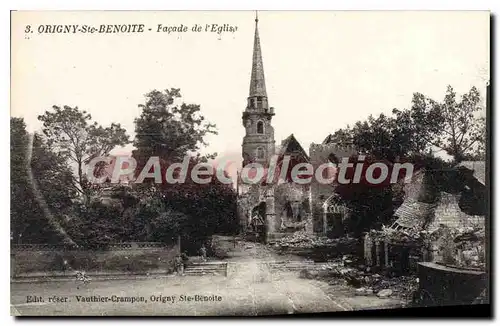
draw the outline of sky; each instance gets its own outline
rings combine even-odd
[[[134,136],[134,119],[141,114],[137,104],[144,103],[144,94],[154,89],[180,88],[185,102],[200,104],[203,116],[217,125],[219,135],[208,137],[209,146],[201,150],[206,153],[216,152],[222,157],[241,161],[241,146],[244,130],[241,118],[249,91],[255,15],[252,11],[217,12],[201,11],[148,12],[144,11],[90,12],[14,12],[12,16],[11,116],[23,117],[30,131],[40,130],[41,124],[36,118],[54,105],[76,106],[91,113],[94,120],[103,125],[118,121]],[[490,17],[488,12],[424,12],[411,12],[260,11],[259,16],[259,29],[269,103],[277,113],[273,120],[276,143],[293,133],[307,152],[311,143],[321,143],[328,134],[373,114],[390,113],[393,108],[409,108],[413,92],[420,92],[437,100],[443,99],[448,84],[452,85],[459,95],[476,86],[484,97],[486,83],[489,79]],[[96,26],[103,24],[144,24],[153,31],[137,34],[91,34],[37,33],[38,27],[47,24],[74,24]],[[203,26],[210,24],[238,28],[233,33],[191,32],[194,24]],[[156,32],[158,24],[171,27],[185,25],[189,32]],[[30,25],[34,33],[25,33],[26,25]],[[114,152],[132,150],[131,146]]]

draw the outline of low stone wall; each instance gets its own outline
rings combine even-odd
[[[150,271],[159,270],[171,270],[173,259],[179,251],[178,245],[170,246],[160,243],[120,243],[118,244],[110,244],[93,250],[68,249],[61,246],[53,245],[30,245],[14,246],[11,251],[11,271],[12,277],[23,274],[36,273],[41,273],[62,272],[74,270],[82,270],[88,272],[94,272],[103,273],[108,272],[145,273]]]
[[[470,305],[487,287],[487,278],[485,272],[457,268],[449,267],[434,263],[428,262],[418,263],[418,272],[421,301],[423,305],[433,306],[456,305]]]

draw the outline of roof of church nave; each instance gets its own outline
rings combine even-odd
[[[308,155],[299,142],[292,133],[288,137],[283,140],[282,139],[281,145],[276,147],[276,152],[278,156],[283,156],[286,154],[293,154],[293,153],[302,155],[308,162],[310,159]]]

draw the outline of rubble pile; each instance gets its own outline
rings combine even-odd
[[[370,230],[369,235],[372,239],[379,241],[387,241],[391,243],[398,244],[405,244],[407,245],[414,244],[418,245],[423,243],[428,237],[428,232],[415,228],[410,229],[398,230],[388,227],[383,226],[381,230]]]
[[[437,246],[442,264],[461,268],[484,269],[485,265],[485,254],[484,250],[485,244],[485,231],[484,227],[468,227],[452,228],[445,226],[432,230],[424,230],[416,228],[412,229],[398,229],[384,227],[380,230],[371,230],[368,235],[372,239],[376,241],[385,241],[392,244],[397,244],[409,247],[418,247],[430,250],[433,246]]]
[[[283,221],[282,222],[281,229],[284,230],[286,230],[290,228],[300,230],[304,229],[305,225],[306,225],[306,221],[295,222]],[[296,232],[301,232],[303,233],[305,231],[298,231]]]
[[[290,235],[284,237],[276,241],[275,246],[278,247],[301,248],[313,248],[329,246],[335,246],[341,244],[352,242],[357,240],[355,238],[347,237],[332,239],[328,238],[324,236],[319,236],[308,233],[304,231],[297,231]]]
[[[409,300],[418,287],[418,279],[414,276],[409,276],[389,277],[372,272],[369,267],[358,265],[358,260],[356,256],[347,255],[340,259],[322,264],[319,270],[313,270],[303,269],[300,273],[300,278],[314,279],[318,279],[326,281],[331,285],[335,285],[341,283],[354,287],[354,295],[375,295],[381,298],[385,298],[395,296]]]
[[[485,266],[485,232],[484,228],[476,228],[468,227],[470,228],[449,229],[448,232],[441,236],[441,238],[439,242],[440,248],[448,257],[448,261],[443,262],[457,267],[484,270]]]

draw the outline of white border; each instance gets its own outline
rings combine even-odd
[[[20,0],[16,1],[2,1],[1,21],[3,25],[1,29],[2,44],[9,44],[9,47],[2,47],[3,58],[1,83],[2,89],[0,96],[5,106],[5,111],[9,112],[10,64],[10,9],[21,10],[253,10],[257,9],[262,10],[490,10],[495,14],[500,13],[499,2],[494,0],[444,1],[429,0],[409,1],[394,0],[362,1],[349,0],[335,1],[319,0],[297,1],[280,1],[272,2],[268,0],[221,0],[208,2],[203,0],[163,1],[140,0],[136,1],[125,0],[105,3],[101,0],[82,0],[78,1],[58,0],[49,1],[43,0]],[[9,248],[9,231],[10,175],[6,181],[2,182],[2,207],[4,211],[2,215],[2,224],[4,248]],[[7,289],[10,270],[5,267],[0,269],[2,274],[2,292],[0,305],[2,321],[12,324],[15,320],[10,316],[10,293]],[[9,140],[9,116],[1,120],[1,145],[0,152],[7,156],[10,151]],[[9,161],[6,157],[1,163],[3,172],[10,174]],[[277,323],[284,321],[272,320],[268,321],[247,319],[246,322],[269,323]],[[9,261],[8,250],[2,250],[1,262]],[[500,203],[500,196],[497,190],[492,202]],[[37,323],[52,324],[54,319],[37,321]],[[157,323],[176,322],[175,320],[156,320]],[[78,323],[100,323],[101,321],[89,320]],[[302,319],[295,320],[289,319],[285,322],[306,322]],[[500,150],[499,142],[495,138],[495,150]],[[404,324],[411,324],[419,321],[404,320]],[[135,319],[129,322],[138,324],[143,321]],[[220,321],[206,320],[199,320],[204,323]],[[498,95],[495,89],[493,98],[498,99]],[[436,321],[425,321],[425,323],[439,323]],[[494,249],[498,252],[498,240]],[[340,320],[322,322],[336,323]],[[58,322],[68,323],[67,319]],[[453,324],[462,321],[453,320]],[[491,168],[496,170],[498,164]],[[232,323],[237,320],[226,320]],[[498,35],[494,35],[495,41]],[[371,323],[379,321],[371,320]],[[113,323],[124,321],[118,320]]]

